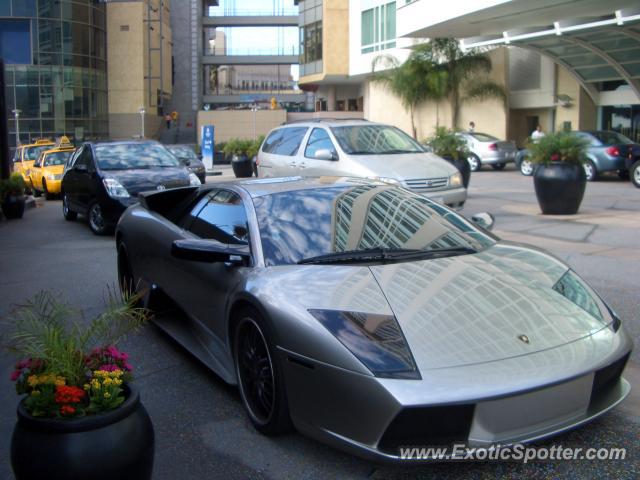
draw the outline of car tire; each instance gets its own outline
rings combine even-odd
[[[43,192],[47,200],[51,200],[53,197],[53,195],[48,191],[46,183],[46,180],[43,178],[42,182]]]
[[[467,158],[467,160],[469,164],[471,172],[475,172],[480,170],[482,166],[480,158],[476,155],[472,153],[471,152]]]
[[[633,164],[631,166],[629,171],[631,180],[634,185],[638,188],[640,188],[640,159]]]
[[[77,213],[73,211],[69,208],[68,202],[68,198],[66,194],[62,194],[62,201],[63,215],[66,221],[75,221],[77,218]]]
[[[500,171],[504,169],[506,165],[505,163],[500,163],[496,164],[492,164],[491,167],[496,171]]]
[[[533,174],[534,166],[532,162],[527,158],[523,158],[520,163],[519,168],[521,174],[525,176],[530,176]]]
[[[587,182],[588,181],[593,181],[597,180],[598,176],[598,172],[596,167],[594,163],[590,160],[587,160],[584,165],[585,174]]]
[[[110,233],[110,229],[105,222],[100,205],[96,202],[93,202],[87,211],[87,218],[89,226],[93,233],[100,236],[106,235]]]
[[[233,333],[234,361],[241,398],[245,409],[253,426],[261,433],[267,435],[277,435],[290,431],[292,426],[290,418],[283,373],[276,355],[275,346],[265,321],[257,311],[248,307],[240,311],[236,317],[237,321]]]

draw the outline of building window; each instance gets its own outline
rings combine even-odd
[[[4,59],[6,64],[32,64],[31,53],[31,32],[29,20],[15,20],[4,19],[0,21],[0,56]]]
[[[382,5],[363,11],[361,15],[361,53],[367,53],[396,47],[396,1]]]
[[[318,21],[304,26],[300,28],[300,38],[301,42],[300,55],[300,63],[303,64],[314,62],[322,59],[322,22]]]

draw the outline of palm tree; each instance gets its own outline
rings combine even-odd
[[[405,108],[409,109],[413,137],[417,140],[417,133],[415,125],[414,113],[419,104],[429,99],[438,100],[446,95],[445,82],[446,73],[432,61],[418,55],[414,50],[405,62],[400,64],[395,57],[388,55],[377,56],[374,60],[372,66],[373,71],[381,62],[386,70],[374,74],[373,81],[380,82],[386,85],[392,93],[398,97]]]
[[[492,64],[488,55],[477,49],[471,49],[463,51],[460,47],[458,40],[451,38],[438,38],[420,46],[412,53],[416,61],[421,61],[431,65],[436,64],[439,70],[446,73],[444,86],[445,94],[449,99],[452,111],[452,128],[458,128],[460,108],[461,102],[497,98],[506,103],[507,96],[503,86],[490,80],[486,76],[491,70]]]

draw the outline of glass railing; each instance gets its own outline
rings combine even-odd
[[[207,12],[206,16],[212,17],[219,16],[298,16],[298,7],[262,8],[251,9],[227,8],[221,6],[219,7],[210,7]]]
[[[292,46],[286,47],[262,48],[236,48],[222,47],[204,48],[204,56],[230,56],[253,55],[261,56],[280,55],[284,56],[295,55],[295,56],[299,55],[299,45]]]

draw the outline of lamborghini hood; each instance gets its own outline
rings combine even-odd
[[[588,336],[605,327],[605,323],[583,310],[552,288],[567,270],[566,266],[549,255],[518,246],[499,244],[481,253],[431,260],[371,266],[370,270],[401,327],[419,370],[459,366],[490,362],[555,348]]]

